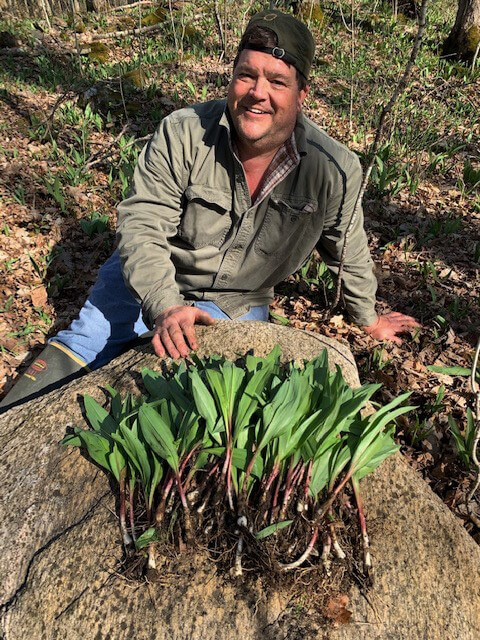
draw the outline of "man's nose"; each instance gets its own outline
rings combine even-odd
[[[267,95],[267,90],[268,82],[266,78],[257,78],[253,84],[250,89],[250,96],[256,100],[262,100],[266,99]]]

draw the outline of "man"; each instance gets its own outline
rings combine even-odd
[[[308,76],[314,52],[314,39],[305,25],[291,16],[272,9],[253,16],[241,40],[226,101],[214,101],[178,111],[165,118],[139,157],[130,197],[119,205],[118,250],[99,271],[99,278],[77,320],[53,340],[0,406],[8,406],[85,370],[97,368],[117,355],[127,344],[150,328],[155,328],[152,343],[158,356],[184,357],[197,346],[194,328],[195,323],[211,324],[215,318],[267,320],[274,286],[301,266],[316,246],[332,272],[337,271],[346,229],[351,218],[363,174],[357,157],[302,115],[301,110],[308,91]],[[350,235],[344,270],[344,296],[351,318],[375,338],[400,342],[397,334],[419,325],[413,318],[397,313],[378,316],[375,312],[376,282],[360,214]]]

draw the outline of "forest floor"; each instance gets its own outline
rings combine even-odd
[[[227,55],[219,62],[218,38],[211,10],[184,5],[172,15],[144,8],[143,25],[159,23],[159,33],[94,40],[95,35],[134,27],[139,19],[126,11],[86,17],[74,29],[71,20],[54,19],[52,26],[2,15],[0,29],[15,36],[14,49],[0,48],[0,392],[2,396],[49,338],[70,323],[81,307],[101,265],[113,250],[117,203],[126,194],[137,155],[160,119],[178,107],[225,95],[237,40],[246,22],[247,3],[239,2],[227,18]],[[326,324],[319,319],[332,295],[333,283],[318,257],[278,287],[271,320],[347,341],[355,355],[362,380],[384,384],[375,399],[382,403],[409,389],[418,408],[398,422],[397,436],[405,454],[480,543],[480,534],[466,513],[464,501],[474,476],[468,447],[461,457],[462,435],[468,440],[467,408],[474,406],[467,375],[480,329],[480,69],[440,58],[441,44],[454,20],[453,10],[445,1],[432,8],[424,45],[408,88],[389,120],[364,202],[365,224],[378,280],[378,311],[394,310],[415,316],[423,329],[404,337],[402,345],[379,344],[353,325],[340,308]],[[367,1],[360,2],[353,27],[337,8],[316,16],[312,27],[319,43],[306,113],[333,136],[363,156],[373,138],[378,115],[406,63],[416,29],[415,21],[400,13],[395,20],[385,7],[373,13]],[[457,422],[461,435],[453,437],[449,417]],[[434,373],[429,366],[448,368]],[[262,3],[248,3],[252,11]]]

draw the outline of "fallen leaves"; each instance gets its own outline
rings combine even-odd
[[[48,296],[46,288],[42,285],[38,286],[30,292],[31,301],[34,307],[43,307],[47,302]]]
[[[349,597],[345,594],[338,594],[337,596],[330,598],[327,602],[324,614],[333,624],[335,626],[339,626],[348,623],[352,615],[351,611],[347,609],[349,602]]]

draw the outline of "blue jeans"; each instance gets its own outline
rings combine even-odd
[[[123,279],[118,251],[116,251],[100,268],[97,280],[78,316],[66,330],[61,331],[49,341],[63,346],[81,360],[92,370],[102,366],[123,352],[129,343],[148,331],[142,317],[141,307],[127,288]],[[194,306],[207,312],[215,319],[229,319],[231,318],[211,301],[195,301]],[[247,314],[241,316],[238,320],[268,321],[269,311],[266,305],[251,308]]]

